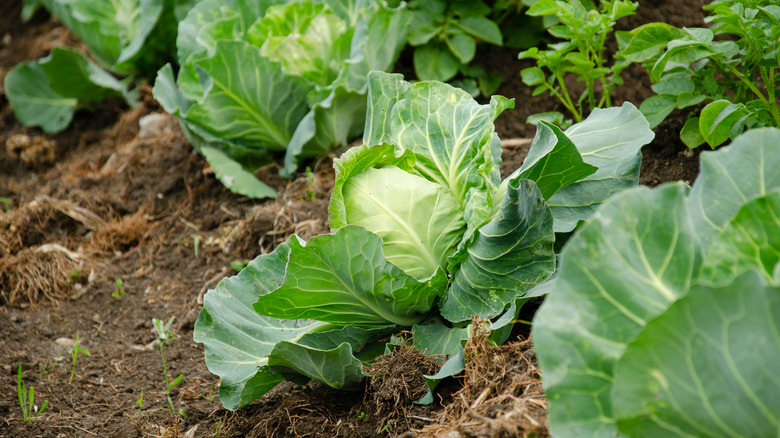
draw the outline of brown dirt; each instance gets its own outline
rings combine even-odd
[[[421,374],[435,372],[437,365],[409,348],[400,348],[368,370],[374,376],[360,392],[338,392],[315,382],[301,387],[284,382],[260,400],[235,413],[222,409],[217,396],[218,379],[206,370],[202,347],[191,340],[203,293],[225,276],[234,274],[229,263],[268,252],[294,232],[305,239],[327,231],[327,200],[333,184],[332,156],[312,165],[314,173],[289,181],[278,178],[275,164],[257,171],[260,178],[278,190],[278,201],[254,201],[230,193],[215,180],[206,162],[190,147],[173,118],[164,115],[143,84],[144,103],[132,111],[116,100],[100,104],[90,112],[79,112],[69,130],[50,136],[17,123],[0,88],[0,197],[11,200],[8,212],[0,212],[0,393],[0,437],[111,436],[270,436],[281,437],[304,436],[546,436],[544,402],[532,347],[522,329],[506,346],[491,347],[479,336],[469,341],[466,374],[444,385],[434,406],[420,406],[410,403],[426,392]],[[20,0],[0,5],[0,80],[15,63],[46,55],[56,44],[81,45],[71,34],[41,12],[26,24],[19,22]],[[684,113],[656,129],[656,140],[644,149],[641,182],[652,185],[673,180],[692,182],[699,168],[695,157],[676,138]],[[556,103],[541,95],[534,99],[518,79],[522,63],[514,61],[516,53],[490,48],[483,58],[506,79],[499,93],[517,100],[517,108],[501,116],[496,125],[501,138],[532,137],[532,129],[523,123],[528,114],[556,109]],[[643,1],[634,25],[650,20],[684,17],[677,25],[701,24],[700,2]],[[160,351],[155,347],[152,318],[167,320],[174,315],[176,337],[164,350],[169,373],[185,377],[170,393],[176,410],[181,409],[185,417],[168,413]],[[35,404],[50,403],[38,420],[24,424],[17,397],[17,367],[21,362],[24,384],[35,389]],[[651,94],[639,69],[615,97],[637,103]],[[517,145],[504,148],[505,174],[521,163],[528,147]],[[74,367],[71,353],[75,339],[90,355],[79,355]],[[658,17],[662,10],[687,11]],[[140,120],[148,121],[150,128],[141,133]]]

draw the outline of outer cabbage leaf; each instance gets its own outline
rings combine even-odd
[[[780,234],[777,218],[777,171],[767,147],[780,139],[780,129],[763,129],[740,136],[727,148],[702,154],[702,173],[689,195],[681,182],[654,189],[629,190],[604,204],[589,222],[571,238],[561,255],[561,268],[547,299],[535,317],[533,334],[550,404],[548,413],[552,433],[568,436],[616,437],[619,431],[639,436],[737,436],[757,430],[759,437],[778,430],[776,389],[764,394],[763,388],[779,382],[767,364],[775,363],[778,342],[777,287],[766,287],[767,278],[774,281],[780,272],[773,243]],[[762,272],[764,279],[755,273],[736,277],[748,270]],[[741,397],[744,402],[731,400],[731,396]],[[728,165],[731,172],[718,171]]]
[[[553,217],[540,192],[533,182],[517,177],[509,182],[506,196],[496,216],[479,229],[474,240],[467,248],[468,254],[464,261],[457,267],[457,272],[452,272],[452,283],[440,305],[441,314],[451,322],[467,321],[474,314],[486,319],[500,313],[509,304],[536,285],[547,279],[555,269]]]
[[[636,338],[650,320],[665,312],[672,303],[689,291],[693,275],[699,269],[701,257],[690,220],[686,200],[687,187],[679,182],[652,191],[646,188],[628,189],[603,205],[587,224],[574,234],[561,254],[559,271],[554,288],[534,318],[533,333],[535,347],[544,378],[545,391],[550,402],[548,411],[551,434],[558,436],[617,437],[613,402],[610,396],[617,362],[630,342]]]
[[[198,146],[198,150],[210,164],[216,178],[227,188],[235,193],[257,199],[270,198],[276,198],[277,195],[276,190],[257,179],[254,174],[248,171],[244,168],[236,161],[230,158],[222,149],[205,144]]]
[[[393,324],[408,326],[423,320],[435,301],[445,290],[447,283],[446,275],[442,269],[437,270],[428,280],[419,281],[387,261],[383,253],[382,241],[380,237],[359,226],[346,226],[331,234],[313,237],[305,245],[296,238],[289,239],[290,255],[283,283],[273,292],[260,297],[254,307],[257,312],[269,316],[288,319],[307,318],[343,325],[379,326]]]
[[[54,133],[62,131],[68,126],[80,104],[93,101],[99,101],[109,97],[123,97],[129,104],[134,105],[137,93],[128,91],[127,82],[118,80],[101,69],[80,52],[68,48],[56,47],[48,57],[34,61],[17,65],[9,72],[5,79],[5,87],[9,102],[16,117],[27,126],[40,126],[46,133]]]
[[[503,199],[508,183],[518,176],[535,182],[545,200],[549,199],[559,190],[596,172],[596,167],[583,162],[582,157],[573,142],[557,127],[546,122],[540,122],[537,126],[537,131],[530,147],[529,152],[521,167],[512,173],[500,186],[496,199]]]
[[[736,214],[739,209],[747,202],[780,187],[780,156],[777,152],[777,146],[780,142],[780,130],[773,128],[752,129],[736,138],[729,147],[720,149],[714,153],[702,154],[700,174],[690,196],[693,212],[692,219],[697,229],[702,248],[706,250],[712,240]]]
[[[68,2],[57,0],[41,0],[41,4],[66,27],[87,45],[94,58],[105,67],[111,67],[119,57],[123,43],[129,42],[133,35],[133,12],[129,15],[124,23],[115,22],[114,18],[119,5],[125,5],[125,12],[132,8],[133,0],[127,1],[123,4],[119,2],[95,2],[83,1]],[[124,41],[120,34],[121,24],[125,24]],[[128,24],[132,26],[128,29]]]
[[[588,220],[599,205],[618,192],[637,185],[641,160],[640,148],[651,141],[654,135],[642,113],[630,103],[624,103],[623,106],[605,109],[595,109],[586,120],[571,127],[565,131],[566,136],[577,146],[585,162],[599,168],[596,172],[585,178],[560,190],[548,202],[555,218],[555,229],[556,233],[572,231],[580,220]]]
[[[457,354],[462,350],[462,346],[471,335],[473,328],[472,323],[461,327],[452,327],[451,324],[447,324],[439,317],[435,315],[431,315],[423,321],[417,324],[412,327],[413,341],[415,348],[427,355],[436,356],[447,358]]]
[[[259,296],[277,288],[283,280],[289,249],[288,244],[281,244],[272,253],[258,257],[237,275],[223,280],[204,296],[204,306],[195,325],[193,339],[204,344],[207,365],[210,371],[221,378],[219,395],[224,407],[233,410],[255,400],[284,379],[280,376],[272,373],[268,367],[268,356],[279,341],[295,341],[308,332],[323,326],[322,322],[280,320],[259,315],[251,308]]]
[[[630,437],[678,436],[683,437],[775,437],[780,429],[780,379],[776,373],[780,359],[780,288],[767,286],[764,279],[754,271],[722,286],[698,286],[671,306],[668,311],[649,323],[644,331],[628,347],[618,363],[615,377],[613,397],[619,429]]]
[[[41,4],[87,45],[91,54],[104,67],[118,74],[147,74],[172,59],[175,49],[176,27],[181,11],[189,9],[195,2],[191,0],[180,1],[166,0],[126,0],[97,2],[89,0],[41,0]]]
[[[715,237],[710,246],[702,268],[701,278],[714,283],[730,279],[749,270],[758,270],[770,284],[780,284],[780,278],[774,276],[780,261],[780,191],[776,190],[765,197],[756,198],[744,205],[720,234]]]
[[[45,133],[55,133],[63,130],[70,124],[79,100],[65,97],[51,89],[46,74],[38,61],[17,64],[4,78],[4,88],[14,114],[25,126],[40,126]]]
[[[275,346],[269,357],[269,366],[272,371],[300,384],[304,384],[310,379],[318,380],[334,388],[352,389],[358,387],[365,377],[362,360],[373,359],[375,355],[356,357],[352,352],[362,349],[365,345],[381,336],[389,336],[396,327],[391,326],[368,329],[352,326],[346,326],[328,330],[311,332],[303,335],[296,342],[282,341]]]
[[[76,98],[83,102],[100,101],[110,97],[122,97],[130,106],[135,106],[138,92],[134,91],[128,91],[128,81],[119,81],[87,58],[84,54],[73,49],[62,47],[56,47],[48,57],[43,58],[38,61],[46,74],[51,89],[65,97]]]
[[[277,344],[269,357],[269,366],[272,371],[281,375],[286,379],[303,385],[310,379],[314,379],[337,389],[358,389],[366,376],[362,362],[353,355],[353,350],[350,344],[345,342],[331,349],[320,349],[302,345],[292,342],[282,341]]]
[[[182,130],[195,148],[205,157],[214,171],[215,175],[227,188],[236,193],[255,198],[276,198],[276,191],[256,178],[251,170],[246,167],[241,163],[253,163],[257,166],[270,161],[267,151],[263,150],[252,149],[236,143],[232,143],[230,148],[225,147],[225,142],[194,124],[189,124],[184,120],[189,109],[193,105],[193,101],[189,99],[180,92],[176,85],[171,66],[166,64],[159,72],[153,90],[157,100],[168,113],[179,117]]]
[[[241,41],[217,41],[214,57],[194,61],[194,65],[199,72],[198,78],[204,94],[197,104],[190,107],[185,119],[188,123],[203,126],[217,137],[265,148],[279,150],[285,150],[295,128],[307,112],[305,96],[309,88],[302,80],[284,75],[280,66],[260,56],[257,48]],[[254,72],[263,72],[262,77],[256,77]]]
[[[402,74],[385,74],[377,72],[370,72],[367,78],[368,83],[367,94],[368,104],[363,136],[363,144],[371,146],[385,143],[392,144],[393,137],[392,128],[392,110],[395,104],[404,96],[408,94],[411,84],[405,81]]]

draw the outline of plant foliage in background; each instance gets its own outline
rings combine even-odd
[[[738,135],[746,129],[765,126],[780,127],[780,5],[776,0],[764,1],[718,0],[704,7],[714,13],[705,20],[711,24],[709,28],[691,28],[679,29],[664,23],[650,23],[620,35],[620,56],[630,61],[643,63],[650,73],[656,95],[644,101],[640,108],[654,127],[676,109],[707,103],[702,110],[694,112],[682,128],[680,136],[685,144],[694,149],[705,142],[713,148]]]
[[[639,4],[625,0],[601,1],[597,7],[589,2],[577,0],[539,0],[530,7],[526,14],[534,16],[555,16],[560,23],[548,28],[550,34],[561,41],[550,45],[546,51],[533,47],[519,54],[520,59],[528,58],[536,60],[537,66],[521,70],[522,79],[525,84],[534,87],[533,96],[546,92],[557,98],[574,117],[575,122],[581,122],[584,116],[594,109],[611,106],[610,93],[618,85],[622,83],[620,73],[626,66],[628,62],[615,62],[611,67],[606,64],[605,50],[607,39],[612,33],[613,27],[618,19],[633,14]],[[585,90],[579,97],[573,96],[566,84],[565,79],[570,74],[576,75],[577,80],[585,83]],[[553,120],[560,124],[564,122],[564,116],[556,111],[537,115],[530,120]],[[599,83],[600,97],[596,94]]]
[[[413,62],[416,75],[421,80],[451,81],[460,71],[464,78],[452,83],[475,95],[491,96],[500,84],[500,77],[485,71],[483,67],[470,64],[474,58],[478,43],[486,43],[501,46],[505,43],[504,33],[509,36],[509,44],[513,47],[527,47],[537,44],[541,38],[542,30],[538,23],[526,17],[522,12],[534,1],[528,0],[512,0],[496,1],[490,6],[483,1],[461,0],[452,1],[434,0],[412,0],[407,4],[412,16],[409,31],[409,44],[414,47]]]
[[[694,436],[699,437],[775,437],[780,429],[780,383],[776,371],[780,355],[780,156],[780,129],[762,127],[741,135],[729,147],[701,154],[701,172],[692,189],[678,181],[655,189],[641,188],[625,191],[606,203],[589,222],[572,237],[561,253],[559,274],[534,320],[533,337],[548,400],[550,432],[555,436],[618,437]]]
[[[177,45],[180,70],[176,79],[172,68],[167,66],[160,70],[154,88],[154,96],[168,112],[178,116],[189,139],[210,163],[217,177],[231,190],[252,197],[275,197],[275,191],[261,183],[252,174],[258,167],[269,162],[274,154],[286,153],[284,173],[291,174],[297,169],[298,158],[313,157],[347,144],[348,140],[360,134],[365,120],[366,75],[371,70],[387,70],[391,68],[406,40],[407,13],[403,8],[391,9],[382,0],[308,0],[296,2],[232,0],[206,0],[199,3],[180,24]]]
[[[134,106],[137,95],[128,89],[137,76],[148,76],[174,57],[176,32],[178,21],[192,4],[193,0],[123,0],[117,1],[67,0],[35,0],[24,2],[23,19],[29,19],[36,9],[42,6],[61,22],[87,46],[90,55],[96,63],[79,51],[62,47],[55,48],[50,56],[15,66],[6,76],[4,84],[11,108],[18,119],[27,126],[40,126],[44,132],[55,133],[64,130],[70,123],[76,110],[89,107],[90,103],[101,101],[109,97],[119,97]],[[111,73],[128,77],[120,82]]]
[[[499,172],[501,149],[492,121],[513,102],[496,95],[487,106],[476,103],[466,91],[438,82],[406,83],[401,76],[372,71],[368,77],[368,103],[363,146],[349,150],[335,162],[336,178],[329,211],[332,234],[313,237],[308,242],[293,236],[272,253],[257,257],[235,276],[226,279],[204,296],[204,307],[195,326],[194,339],[205,345],[207,367],[221,378],[220,397],[225,408],[235,409],[256,399],[285,378],[302,383],[314,378],[336,388],[352,388],[364,379],[363,364],[382,353],[401,331],[412,331],[412,343],[423,352],[452,357],[444,374],[462,370],[462,343],[469,337],[472,315],[493,320],[493,342],[504,342],[528,292],[548,279],[555,270],[555,222],[560,216],[564,232],[590,216],[592,208],[609,192],[620,190],[626,181],[637,181],[639,149],[653,137],[639,111],[631,105],[605,110],[564,133],[555,126],[542,122],[523,166],[501,182]],[[571,206],[547,204],[561,194]],[[605,191],[589,190],[588,183],[597,181]],[[433,388],[441,373],[428,382]]]

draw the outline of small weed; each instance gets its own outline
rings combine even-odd
[[[219,421],[216,426],[214,433],[214,437],[216,438],[218,436],[220,428],[222,421],[223,420],[219,420]]]
[[[74,269],[72,270],[71,270],[69,278],[68,277],[67,281],[69,284],[73,284],[80,283],[81,281],[82,275],[80,270],[78,269]]]
[[[137,404],[139,409],[139,413],[142,409],[143,397],[143,389],[142,387],[141,392],[139,397],[137,400]]]
[[[204,398],[204,396],[200,396],[202,397],[208,401],[209,403],[213,402],[213,396],[214,398],[213,389],[213,383],[212,383],[209,388],[208,396],[207,394]]]
[[[195,234],[192,235],[193,240],[194,252],[195,257],[198,258],[199,256],[199,249],[201,241],[201,239],[199,235]]]
[[[74,376],[77,360],[78,354],[80,353],[88,357],[91,355],[86,349],[79,347],[79,334],[77,330],[75,343],[72,354],[72,368],[68,384],[71,384]]]
[[[24,422],[30,422],[34,419],[36,419],[41,415],[48,405],[48,400],[44,401],[40,409],[37,408],[34,404],[34,388],[30,386],[29,391],[26,386],[22,381],[22,368],[21,363],[19,363],[17,375],[17,389],[20,406],[22,410]]]
[[[361,411],[358,416],[357,418],[362,419],[366,417],[366,413],[363,411]]]
[[[317,197],[316,193],[313,188],[317,186],[317,181],[314,173],[311,168],[307,166],[305,170],[305,176],[308,182],[307,187],[308,200],[315,200]]]
[[[243,261],[235,260],[237,261],[232,261],[230,264],[231,268],[235,270],[237,272],[239,272],[248,265],[248,261]]]
[[[120,278],[116,278],[115,281],[115,289],[113,293],[112,291],[112,297],[113,297],[118,300],[122,298],[126,292],[123,286],[123,280]]]
[[[167,323],[164,323],[160,320],[153,318],[153,325],[157,334],[157,344],[159,345],[163,366],[166,393],[169,410],[170,415],[174,415],[173,403],[170,394],[171,388],[180,383],[183,378],[183,374],[179,374],[173,381],[169,383],[166,363],[164,353],[164,346],[166,342],[175,338],[175,334],[172,332],[171,328],[176,316],[172,316]],[[183,417],[183,412],[180,408],[177,412]]]
[[[51,370],[52,364],[49,360],[45,362],[40,362],[38,366],[39,368],[39,375],[41,379],[46,379],[49,375]]]
[[[6,213],[10,212],[11,208],[12,208],[13,202],[11,199],[4,197],[0,197],[0,204],[4,204]]]

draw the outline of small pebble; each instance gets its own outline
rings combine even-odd
[[[55,339],[55,343],[58,345],[65,348],[71,349],[75,347],[76,343],[74,339],[63,337]]]

